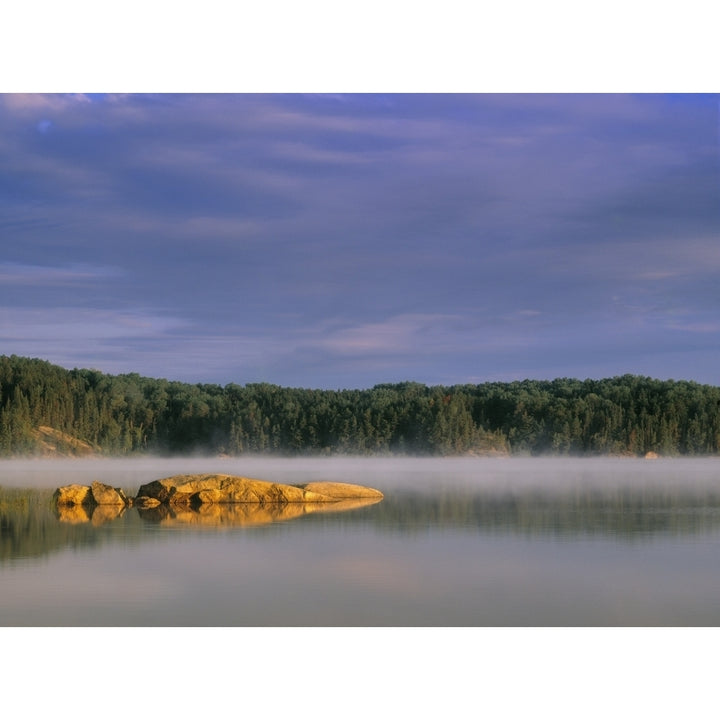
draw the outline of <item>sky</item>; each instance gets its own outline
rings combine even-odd
[[[463,93],[30,95],[0,94],[0,353],[42,358],[62,366],[218,384],[268,382],[284,386],[339,389],[410,380],[435,385],[565,377],[602,379],[627,373],[720,385],[720,95]]]

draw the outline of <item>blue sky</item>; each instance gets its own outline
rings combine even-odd
[[[40,357],[66,367],[87,367],[195,382],[268,382],[297,387],[344,388],[407,380],[445,384],[560,377],[597,378],[629,373],[720,384],[720,129],[718,96],[506,94],[188,95],[0,95],[0,353]]]

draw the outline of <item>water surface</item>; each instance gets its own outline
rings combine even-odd
[[[716,459],[639,460],[461,459],[247,459],[28,461],[0,462],[0,624],[7,626],[621,626],[720,625],[720,462]],[[48,501],[54,487],[73,482],[88,484],[96,479],[135,493],[141,484],[176,473],[224,472],[292,484],[323,480],[360,483],[381,489],[386,497],[379,503],[314,511],[313,507],[269,512],[235,508],[172,518],[130,508],[119,516],[113,512],[58,515]]]

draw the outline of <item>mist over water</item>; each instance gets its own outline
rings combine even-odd
[[[720,459],[714,458],[644,460],[617,458],[271,458],[135,458],[128,459],[4,460],[0,466],[0,625],[346,626],[641,625],[714,625],[720,623],[720,564]],[[154,517],[132,506],[112,517],[97,512],[59,513],[49,504],[53,487],[98,480],[135,494],[140,485],[172,474],[223,473],[289,484],[325,481],[356,483],[382,490],[383,500],[359,508],[285,509],[208,506],[207,513]]]
[[[284,458],[263,456],[244,456],[235,458],[181,457],[161,458],[157,457],[64,459],[13,459],[0,461],[0,487],[50,489],[71,483],[88,484],[97,480],[133,493],[144,483],[178,474],[223,473],[288,484],[302,484],[314,481],[346,482],[372,486],[384,492],[407,490],[433,492],[441,488],[486,493],[525,493],[563,494],[585,490],[600,492],[622,489],[645,490],[679,490],[701,493],[720,491],[720,458],[680,458],[649,460],[634,458],[477,458],[362,457]]]

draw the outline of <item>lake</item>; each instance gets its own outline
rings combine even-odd
[[[634,459],[346,458],[280,459],[255,457],[226,459],[8,460],[0,462],[0,583],[0,626],[364,627],[717,626],[720,619],[720,459]],[[386,494],[378,504],[262,516],[231,511],[210,517],[158,518],[129,507],[121,516],[86,514],[58,517],[47,501],[54,487],[98,480],[135,494],[141,484],[178,473],[220,472],[291,484],[322,480],[369,485]]]

